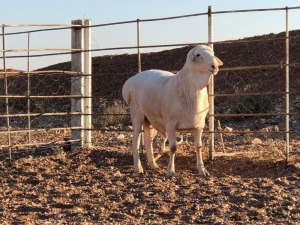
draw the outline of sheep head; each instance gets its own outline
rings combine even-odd
[[[191,64],[195,67],[198,72],[207,73],[216,75],[217,74],[219,70],[219,66],[223,66],[223,63],[219,58],[215,56],[213,51],[210,47],[203,45],[197,45],[197,46],[190,50],[187,56],[187,63]]]

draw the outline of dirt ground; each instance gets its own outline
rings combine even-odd
[[[167,155],[157,160],[160,167],[157,172],[147,167],[145,154],[141,154],[145,174],[139,177],[134,174],[130,145],[131,132],[124,133],[124,139],[117,138],[120,133],[102,132],[93,133],[97,146],[92,149],[83,149],[65,152],[60,149],[54,149],[35,150],[21,154],[13,154],[13,159],[11,163],[6,158],[2,158],[0,165],[0,216],[1,224],[179,224],[297,224],[300,220],[300,163],[298,151],[300,141],[292,142],[295,155],[291,155],[291,161],[287,164],[279,151],[274,150],[274,146],[284,146],[283,142],[279,140],[273,146],[269,139],[260,145],[244,144],[245,148],[230,156],[231,150],[237,144],[225,145],[227,155],[216,157],[213,163],[207,160],[207,147],[205,147],[205,166],[212,176],[205,178],[199,177],[196,168],[196,160],[192,145],[189,139],[179,148],[175,161],[177,174],[174,178],[166,178]],[[159,140],[154,144],[157,147]]]

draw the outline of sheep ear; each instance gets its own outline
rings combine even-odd
[[[223,63],[219,58],[215,56],[216,59],[219,66],[222,66],[223,64]]]
[[[188,54],[188,59],[191,61],[189,62],[194,62],[195,58],[194,51],[195,53],[195,48],[194,48],[190,50]]]
[[[194,63],[195,57],[193,53],[192,51],[190,55],[189,53],[189,59],[192,63],[193,61]]]
[[[192,55],[190,57],[191,62],[195,62],[195,57],[196,56]]]

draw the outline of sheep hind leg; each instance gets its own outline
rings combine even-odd
[[[206,176],[210,176],[209,172],[208,172],[204,166],[204,165],[202,157],[202,137],[203,129],[195,129],[195,146],[197,161],[197,166],[199,173],[199,175],[204,177]]]
[[[166,143],[168,140],[167,135],[164,135],[163,138],[162,142],[162,146],[160,152],[161,153],[163,154],[164,153],[167,151],[166,148]]]
[[[167,169],[167,177],[174,177],[172,176],[176,175],[175,170],[175,155],[177,147],[176,144],[176,140],[175,129],[171,128],[169,128],[167,132],[168,136],[169,143],[170,153],[169,163]]]
[[[162,144],[161,148],[160,148],[158,153],[155,157],[155,159],[156,161],[163,156],[170,153],[168,152],[170,151],[166,150],[166,144],[167,140],[168,140],[166,135],[163,136]]]
[[[145,122],[144,123],[144,131],[145,135],[144,137],[146,150],[148,162],[148,164],[152,169],[156,169],[159,168],[159,167],[156,162],[154,157],[153,148],[153,140],[157,133],[157,132],[147,121]]]
[[[132,151],[134,163],[134,170],[137,175],[142,174],[144,171],[142,166],[141,163],[139,151],[140,143],[140,137],[142,129],[142,122],[144,117],[145,116],[139,113],[132,113],[131,116],[133,128],[133,134],[132,147]]]

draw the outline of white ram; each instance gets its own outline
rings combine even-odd
[[[175,134],[176,130],[194,130],[194,142],[197,158],[197,165],[200,175],[205,176],[209,175],[203,164],[202,155],[202,134],[208,109],[208,97],[207,88],[211,75],[216,75],[219,70],[219,66],[223,65],[222,61],[214,55],[213,51],[210,47],[203,45],[199,45],[188,51],[186,62],[181,70],[176,74],[165,71],[157,70],[152,70],[144,71],[128,79],[123,86],[122,93],[123,97],[130,109],[132,123],[133,125],[133,138],[132,142],[134,165],[134,169],[137,174],[143,173],[143,168],[141,164],[139,152],[138,151],[140,143],[140,136],[143,124],[145,135],[145,145],[148,161],[148,165],[153,168],[157,168],[158,166],[154,159],[152,143],[157,131],[161,133],[165,138],[168,137],[170,149],[170,157],[167,172],[167,176],[173,176],[175,173],[175,163],[174,163],[176,148],[176,138]]]

